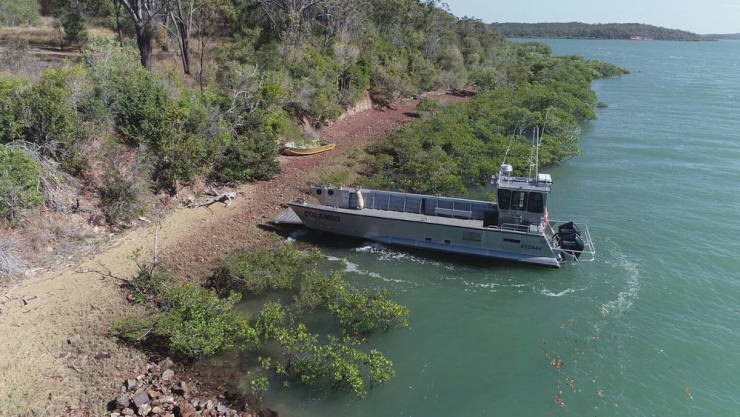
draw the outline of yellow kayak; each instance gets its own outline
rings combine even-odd
[[[329,144],[317,147],[303,148],[287,147],[283,148],[282,153],[289,156],[299,156],[316,154],[334,149],[337,144]]]

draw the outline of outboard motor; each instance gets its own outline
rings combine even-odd
[[[584,249],[585,245],[576,226],[572,221],[559,226],[558,231],[558,239],[560,243],[560,247],[564,250],[568,252],[577,259],[580,257],[581,253]]]

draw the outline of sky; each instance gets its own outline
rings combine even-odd
[[[589,23],[645,23],[677,29],[681,29],[703,34],[712,33],[740,33],[740,0],[621,0],[617,1],[593,0],[442,0],[448,4],[455,15],[462,16],[476,17],[486,22],[566,22],[577,21]]]

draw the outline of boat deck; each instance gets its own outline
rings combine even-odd
[[[423,214],[373,209],[366,208],[359,210],[345,209],[337,208],[336,210],[344,213],[393,219],[417,222],[422,222],[443,225],[460,227],[484,229],[482,220],[463,219],[450,217],[436,216],[432,216]]]

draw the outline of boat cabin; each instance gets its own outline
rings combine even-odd
[[[504,164],[493,182],[496,188],[499,217],[499,226],[507,225],[518,226],[540,225],[547,216],[547,199],[551,190],[552,180],[550,174],[537,174],[537,178],[517,177],[512,175],[513,169],[510,165]]]

